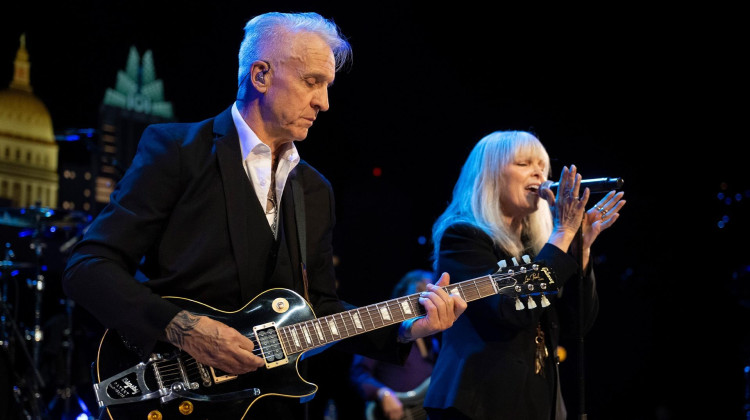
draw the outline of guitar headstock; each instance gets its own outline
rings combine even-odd
[[[554,272],[541,261],[532,262],[526,254],[522,258],[525,264],[519,264],[514,256],[510,265],[504,260],[498,261],[499,270],[492,276],[496,283],[500,294],[515,297],[516,310],[531,309],[538,307],[533,297],[537,296],[542,307],[548,307],[550,303],[546,296],[558,293]],[[521,298],[526,298],[526,306],[522,303]]]

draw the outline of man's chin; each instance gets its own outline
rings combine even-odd
[[[308,129],[300,129],[300,130],[296,132],[294,137],[294,141],[302,141],[306,139],[308,135]]]

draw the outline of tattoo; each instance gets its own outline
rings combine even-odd
[[[175,316],[165,329],[167,340],[172,344],[181,349],[183,346],[185,338],[191,335],[190,332],[194,329],[200,318],[196,315],[184,310],[182,310]]]

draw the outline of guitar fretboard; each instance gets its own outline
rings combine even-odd
[[[413,318],[425,315],[426,311],[419,302],[420,294],[418,293],[362,307],[347,311],[279,328],[278,333],[287,354],[292,354],[323,346],[329,343],[388,326]],[[512,274],[494,274],[460,282],[443,287],[448,293],[456,293],[468,302],[503,292],[514,293],[512,286],[516,284]],[[500,285],[503,280],[507,281],[509,285]]]

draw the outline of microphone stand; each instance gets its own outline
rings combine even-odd
[[[583,420],[587,419],[586,409],[585,386],[584,342],[584,327],[585,323],[584,316],[584,278],[582,225],[581,223],[574,239],[578,248],[578,329],[577,333],[578,343],[578,356],[577,365],[578,371],[579,415],[579,419]]]

